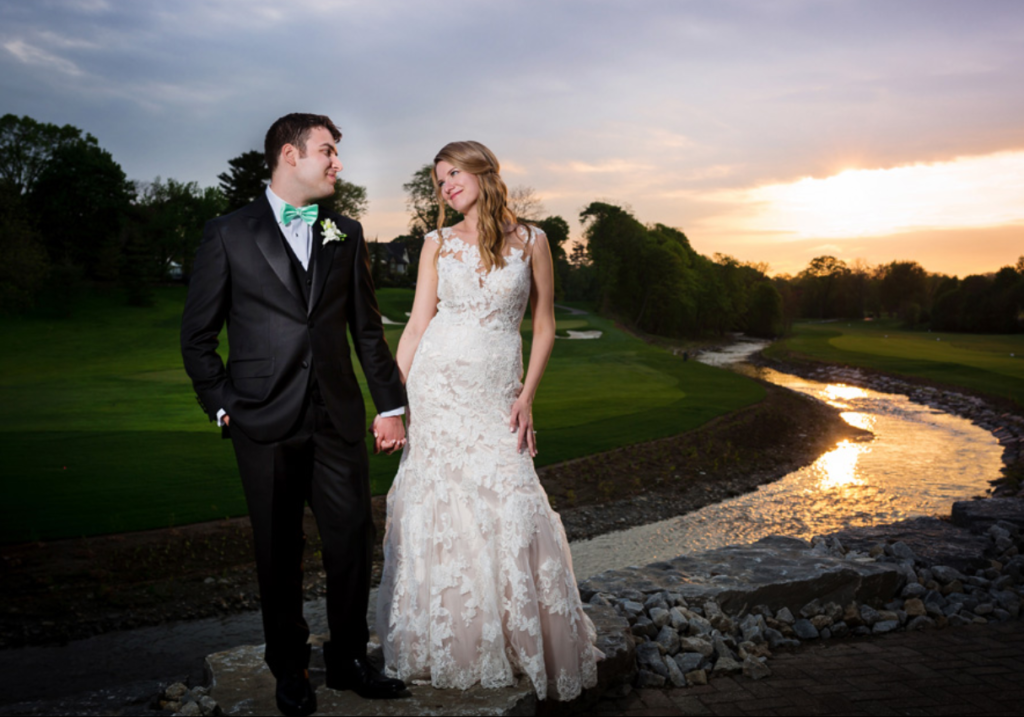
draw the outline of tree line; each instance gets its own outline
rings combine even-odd
[[[767,338],[785,333],[795,319],[857,319],[897,315],[907,327],[929,327],[937,330],[1000,333],[1024,330],[1024,257],[997,272],[960,278],[929,273],[914,260],[871,266],[860,260],[849,263],[832,256],[816,257],[798,274],[768,276],[768,266],[720,254],[708,257],[695,251],[683,231],[661,224],[645,225],[626,207],[595,201],[579,212],[584,240],[566,252],[571,227],[563,217],[548,214],[533,188],[521,185],[510,189],[510,205],[520,220],[539,226],[548,235],[555,266],[556,296],[562,300],[596,301],[599,311],[643,332],[670,337],[691,337],[737,331]],[[122,285],[129,304],[150,304],[155,283],[180,276],[187,280],[206,220],[245,206],[262,192],[271,177],[261,151],[252,150],[230,159],[215,188],[176,180],[132,181],[96,138],[71,125],[59,126],[9,114],[0,117],[0,312],[27,310],[44,294],[68,312],[74,305],[72,294],[89,282]],[[388,242],[369,242],[375,280],[379,286],[413,286],[425,235],[436,228],[440,210],[426,163],[404,185],[410,218],[408,232]],[[322,204],[358,220],[369,206],[366,188],[339,178],[334,195]],[[463,216],[448,210],[445,225],[457,223]]]

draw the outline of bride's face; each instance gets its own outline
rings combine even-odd
[[[477,202],[480,193],[479,182],[474,174],[457,168],[443,159],[436,166],[435,171],[440,185],[442,196],[449,207],[464,214]]]

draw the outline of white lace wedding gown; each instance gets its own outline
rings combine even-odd
[[[388,675],[406,680],[427,679],[438,688],[499,687],[513,684],[515,674],[527,675],[539,696],[568,701],[597,681],[594,625],[583,611],[572,567],[568,543],[559,516],[551,509],[528,452],[517,451],[518,434],[509,432],[510,410],[522,387],[522,346],[519,330],[531,289],[530,246],[535,237],[520,226],[504,267],[484,274],[476,245],[467,245],[446,229],[438,262],[438,311],[421,338],[407,380],[410,417],[408,443],[388,498],[384,572],[378,595],[377,631],[383,645]],[[425,239],[440,243],[437,231]]]

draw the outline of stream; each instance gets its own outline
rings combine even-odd
[[[836,383],[823,383],[752,365],[745,360],[768,344],[763,341],[741,341],[724,349],[701,354],[696,360],[749,375],[822,400],[839,409],[843,418],[852,425],[872,432],[875,439],[863,442],[843,441],[812,464],[753,491],[678,517],[577,542],[571,546],[576,577],[580,580],[604,570],[648,563],[732,544],[753,542],[768,535],[786,535],[806,539],[852,527],[881,525],[918,516],[948,515],[953,502],[985,494],[1000,471],[1002,450],[994,435],[965,419],[910,401],[907,397]]]

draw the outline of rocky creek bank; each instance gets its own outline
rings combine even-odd
[[[920,518],[888,526],[850,530],[809,542],[775,535],[747,546],[731,546],[664,562],[602,573],[581,583],[581,594],[592,604],[610,606],[628,620],[636,645],[638,669],[634,686],[651,687],[701,685],[718,675],[742,674],[754,680],[771,676],[769,660],[774,651],[799,647],[805,642],[881,634],[902,630],[929,630],[1020,619],[1024,592],[1024,501],[1016,497],[954,503],[951,519]]]

